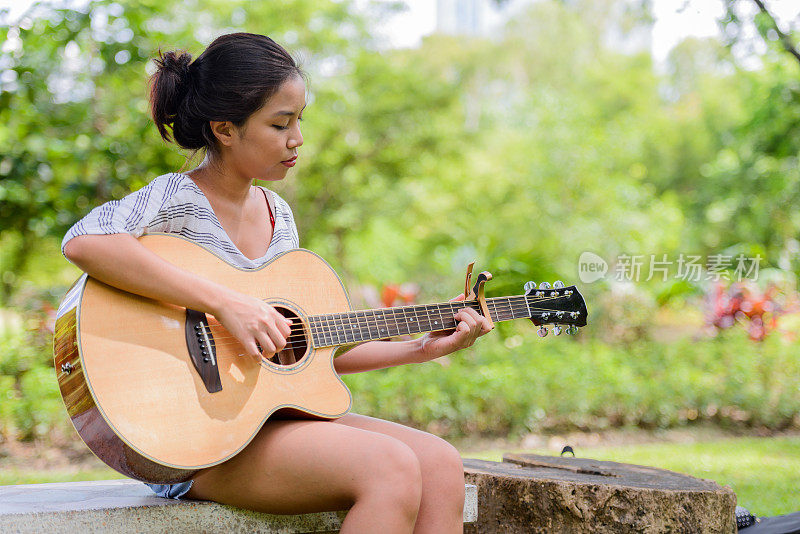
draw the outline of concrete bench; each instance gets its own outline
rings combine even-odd
[[[0,533],[96,533],[109,532],[118,533],[233,532],[264,533],[337,532],[346,512],[330,512],[289,516],[258,513],[206,501],[182,501],[156,497],[150,489],[138,481],[118,480],[0,486]],[[475,485],[467,485],[463,521],[469,524],[477,520],[477,490]]]

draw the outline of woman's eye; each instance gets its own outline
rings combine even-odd
[[[288,129],[288,126],[277,125],[273,124],[273,128],[274,127],[280,130],[284,130]]]

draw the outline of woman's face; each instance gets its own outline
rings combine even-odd
[[[296,160],[290,161],[298,155],[298,148],[304,143],[299,124],[305,104],[305,85],[302,79],[295,76],[283,83],[279,89],[262,108],[249,117],[243,126],[235,131],[230,153],[230,165],[240,174],[248,179],[273,180],[282,180]]]

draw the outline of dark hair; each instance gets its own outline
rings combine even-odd
[[[159,52],[159,57],[155,61],[158,70],[151,76],[150,97],[152,117],[164,141],[171,141],[169,128],[176,144],[187,149],[216,149],[216,139],[211,130],[209,121],[230,121],[240,128],[250,115],[259,110],[284,82],[294,76],[304,78],[304,74],[286,50],[267,36],[247,33],[234,33],[218,37],[193,62],[190,53],[182,51]]]

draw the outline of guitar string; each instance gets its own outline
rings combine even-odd
[[[305,333],[308,329],[313,341],[336,341],[331,345],[317,345],[321,346],[335,346],[370,340],[374,334],[376,339],[384,339],[401,333],[392,334],[390,330],[386,330],[386,335],[380,335],[379,326],[371,328],[366,324],[366,329],[360,325],[359,319],[371,319],[365,315],[345,318],[345,315],[364,313],[364,311],[317,315],[313,316],[313,321],[293,326],[290,330],[289,341],[285,348],[295,348],[306,343]],[[390,329],[389,321],[394,320],[396,327],[400,328],[396,311],[401,311],[404,318],[409,310],[417,316],[416,324],[426,326],[416,334],[428,331],[447,330],[454,328],[457,324],[440,329],[429,328],[435,324],[434,318],[438,315],[442,320],[453,320],[437,311],[431,316],[429,312],[449,306],[454,313],[468,306],[480,312],[480,307],[476,300],[415,306],[386,308],[365,311],[379,312],[385,324]],[[486,303],[492,306],[495,315],[510,314],[512,319],[518,312],[524,318],[529,306],[522,306],[520,300],[525,296],[505,297],[496,297],[499,301],[490,300]],[[215,346],[228,346],[242,343],[236,337],[228,333],[221,324],[209,326],[203,325],[202,329],[213,336]],[[369,336],[367,339],[347,339],[348,332],[351,336],[356,333]],[[345,331],[339,329],[331,329],[331,325],[336,326],[337,319],[345,327],[352,327]],[[535,307],[529,308],[535,312],[554,312],[558,310]],[[553,300],[564,296],[539,298],[537,302]],[[223,331],[228,335],[213,332],[211,328]],[[420,318],[418,312],[423,312],[428,318]],[[142,330],[136,332],[137,336],[148,333]],[[355,323],[350,321],[356,319]],[[229,342],[223,340],[234,340]]]
[[[341,335],[353,334],[357,332],[363,335],[365,331],[358,321],[361,317],[366,320],[371,318],[364,315],[357,315],[364,312],[346,312],[338,314],[316,315],[314,321],[300,325],[291,330],[296,334],[290,334],[289,339],[295,335],[302,336],[306,329],[303,325],[308,324],[308,328],[313,335],[317,334],[321,337],[341,337]],[[424,307],[427,315],[428,307],[435,307],[439,309],[449,306],[454,313],[466,307],[471,307],[477,311],[481,311],[477,301],[467,301],[468,306],[458,306],[464,302],[460,301],[452,303],[425,305],[419,305],[408,307],[397,307],[375,310],[381,312],[384,323],[391,329],[389,322],[393,320],[396,328],[400,328],[396,311],[402,314],[401,320],[408,326],[407,311],[411,308]],[[528,311],[528,306],[521,307],[518,303],[514,303],[510,302],[502,302],[499,307],[496,302],[490,302],[497,314],[510,313],[514,316],[517,312]],[[215,340],[236,338],[232,335],[214,335]],[[545,308],[541,309],[534,307],[532,311],[555,311]],[[370,325],[366,325],[366,333],[371,334],[373,330]],[[441,320],[451,320],[451,318],[444,316],[437,312]],[[431,326],[435,323],[428,314],[428,322]],[[379,335],[380,326],[375,326],[375,334]],[[345,343],[357,341],[353,340],[345,340]],[[329,328],[333,322],[334,329]],[[336,325],[337,320],[342,326]],[[387,331],[387,337],[392,335]],[[551,300],[558,297],[547,298]],[[418,325],[421,321],[415,321]]]
[[[430,311],[449,306],[453,313],[466,307],[471,307],[477,311],[481,312],[477,299],[469,301],[456,301],[444,303],[425,304],[375,309],[312,315],[315,325],[309,325],[309,329],[318,328],[313,334],[328,333],[333,333],[337,331],[329,329],[332,323],[338,321],[344,326],[356,327],[356,329],[364,330],[364,326],[360,325],[360,319],[368,320],[377,318],[389,324],[389,321],[396,321],[399,315],[407,316],[412,313],[422,322],[432,322]],[[508,297],[494,297],[486,302],[500,313],[508,312],[513,305],[515,314],[528,308],[521,306],[521,301],[512,302],[511,299],[523,299],[524,295]],[[163,332],[163,328],[156,330],[135,330],[128,338]],[[290,332],[300,333],[305,332],[307,323],[299,324],[295,323],[290,326]],[[535,302],[550,301],[564,296],[539,298]],[[507,300],[504,302],[493,301],[494,298]],[[539,311],[558,311],[543,308]],[[419,312],[423,312],[428,318],[421,317]],[[439,316],[443,318],[440,313],[436,312],[433,317]],[[126,337],[120,336],[115,339],[126,339]],[[364,314],[372,312],[373,316],[368,316]],[[540,310],[532,306],[531,310]],[[213,326],[222,326],[216,322]],[[324,332],[319,331],[324,328]]]
[[[371,328],[369,324],[362,327],[358,319],[369,320],[364,312],[373,312],[373,320],[378,314],[390,330],[389,321],[394,320],[395,326],[399,329],[397,311],[402,315],[401,319],[408,325],[408,321],[404,319],[409,312],[414,313],[418,325],[428,325],[417,333],[450,330],[457,326],[457,321],[443,329],[430,328],[435,322],[429,312],[434,311],[434,318],[438,315],[442,321],[454,319],[442,315],[438,310],[449,306],[454,314],[468,306],[481,313],[480,305],[477,300],[471,300],[423,305],[416,305],[330,314],[320,314],[313,316],[312,322],[292,325],[285,349],[292,349],[308,345],[305,334],[308,329],[312,339],[312,346],[340,346],[352,343],[392,337],[400,334],[400,330],[394,335],[388,329],[385,335],[380,335],[379,326]],[[503,314],[510,314],[509,319],[513,319],[516,314],[520,314],[519,318],[526,317],[529,306],[521,304],[527,300],[525,294],[507,297],[494,297],[487,299],[487,304],[499,319]],[[228,333],[221,324],[204,326],[200,331],[204,331],[212,335],[215,347],[242,345],[238,338]],[[530,306],[531,312],[554,313],[559,310]],[[543,302],[564,298],[564,294],[559,296],[537,297],[535,302]],[[330,329],[332,322],[334,327],[337,320],[345,327],[350,327],[347,331]],[[352,338],[355,333],[368,336],[366,339],[347,339],[348,333]],[[212,328],[226,332],[228,334],[213,334]],[[149,333],[142,330],[136,332],[137,336]],[[420,318],[418,312],[424,313],[428,319]],[[326,343],[314,345],[314,340]],[[328,345],[327,341],[334,342]]]
[[[393,334],[388,330],[384,336],[377,330],[374,331],[368,327],[366,331],[367,338],[357,339],[352,335],[356,333],[356,330],[352,328],[346,331],[342,330],[333,330],[329,329],[320,331],[313,331],[321,326],[325,329],[326,325],[309,325],[312,341],[316,338],[321,340],[326,344],[321,345],[317,344],[316,347],[340,346],[360,342],[379,339],[383,339],[400,335],[400,331]],[[289,341],[283,350],[297,348],[308,345],[305,334],[306,329],[302,326],[295,330],[296,334],[291,334],[287,339]],[[214,345],[222,347],[227,346],[242,345],[236,336],[215,334],[211,333],[214,340]],[[505,313],[510,313],[512,316],[508,319],[514,319],[513,315],[517,312],[527,312],[528,307],[504,305],[502,309],[495,307],[495,311],[498,316]],[[408,332],[413,333],[429,332],[445,330],[450,330],[458,326],[456,321],[452,325],[448,324],[446,328],[436,329],[428,328],[424,328],[418,332]],[[531,311],[546,313],[547,312],[554,313],[558,311],[547,308],[531,308]],[[357,332],[364,336],[365,330],[360,326]],[[335,319],[341,319],[341,317],[325,319],[325,322],[333,321],[335,324]],[[221,325],[213,325],[213,328],[224,329]],[[397,329],[399,327],[396,316],[394,317]],[[433,325],[430,318],[427,321],[429,326]],[[452,320],[452,318],[448,318],[442,317],[442,320]],[[328,345],[327,340],[336,342]],[[353,339],[347,339],[348,335],[353,336]],[[219,340],[232,340],[218,343]],[[340,340],[342,336],[346,337],[344,341]],[[521,315],[519,318],[530,318]],[[354,326],[353,323],[348,323],[348,326]],[[373,332],[376,337],[372,338]],[[459,307],[458,310],[463,309],[463,307]]]

